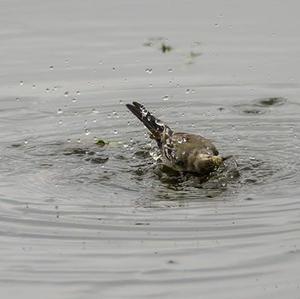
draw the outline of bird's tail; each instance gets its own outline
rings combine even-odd
[[[171,131],[172,130],[161,121],[150,113],[144,106],[137,102],[133,102],[132,104],[126,104],[127,108],[148,128],[151,133],[151,137],[157,141],[159,144],[160,140],[161,142],[162,136],[166,130],[166,129]]]

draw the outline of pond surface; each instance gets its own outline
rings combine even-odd
[[[76,1],[2,1],[0,14],[1,61],[0,80],[0,263],[0,298],[135,298],[299,298],[300,290],[300,140],[300,81],[299,6],[298,2],[258,1],[245,2],[235,1]],[[141,103],[176,130],[197,133],[213,140],[222,155],[233,155],[226,165],[203,184],[193,177],[177,182],[160,173],[153,158],[153,146],[144,128],[126,108],[125,104],[135,100]],[[99,139],[110,143],[103,146],[95,143]]]

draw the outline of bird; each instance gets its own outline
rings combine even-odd
[[[162,163],[169,168],[181,174],[187,173],[196,174],[201,176],[205,176],[218,169],[228,157],[222,157],[213,143],[208,139],[196,134],[177,132],[173,131],[168,125],[156,117],[151,113],[141,104],[135,101],[130,104],[126,104],[126,106],[144,125],[150,132],[150,138],[155,140],[160,151]]]

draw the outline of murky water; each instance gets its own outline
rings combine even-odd
[[[300,113],[299,55],[300,51],[298,5],[296,1],[287,3],[270,1],[259,2],[187,1],[119,1],[108,3],[93,1],[25,1],[1,1],[0,22],[1,51],[0,92],[0,223],[0,290],[1,298],[201,298],[300,298],[300,250],[299,151]],[[125,104],[137,99],[174,129],[201,134],[213,140],[222,154],[235,156],[204,184],[192,177],[177,181],[159,171],[150,154],[153,150],[144,128],[126,109]],[[97,145],[95,141],[100,139],[110,143]]]

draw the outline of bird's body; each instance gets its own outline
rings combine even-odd
[[[156,141],[161,152],[163,163],[169,167],[179,172],[183,172],[194,173],[202,175],[206,175],[218,168],[223,163],[224,158],[220,156],[217,149],[211,141],[199,135],[186,133],[176,133],[164,123],[155,117],[142,105],[134,101],[132,104],[126,104],[127,108],[139,119],[140,119],[150,132],[150,137]]]

